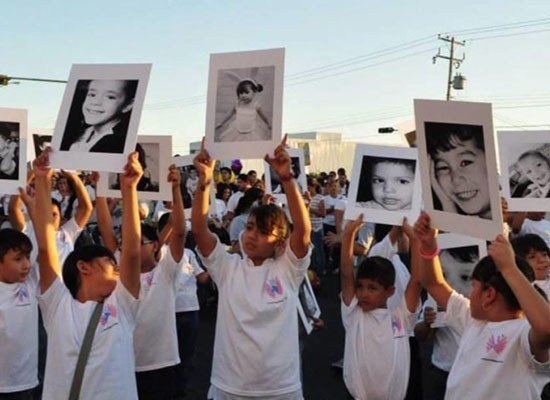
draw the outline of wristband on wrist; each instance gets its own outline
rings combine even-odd
[[[438,257],[439,249],[439,248],[436,244],[436,246],[434,249],[430,250],[426,250],[422,247],[420,247],[419,252],[420,257],[424,259],[429,260],[434,259],[437,255]]]

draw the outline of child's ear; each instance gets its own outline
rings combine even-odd
[[[89,263],[85,262],[86,261],[79,260],[78,262],[77,260],[76,266],[79,271],[82,275],[90,275],[91,271],[91,267]]]
[[[121,109],[122,113],[126,113],[132,110],[133,106],[133,99]]]
[[[498,293],[494,287],[490,286],[488,288],[483,291],[481,305],[482,303],[482,308],[485,310],[497,300]]]
[[[386,289],[387,297],[388,298],[392,296],[395,292],[395,286],[393,285],[391,286]]]

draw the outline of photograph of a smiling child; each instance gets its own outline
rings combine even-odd
[[[410,210],[413,202],[413,197],[416,166],[416,160],[385,157],[381,157],[363,156],[361,167],[361,172],[357,194],[356,202],[358,207],[381,209],[390,211],[405,210]]]
[[[518,198],[550,198],[550,161],[547,156],[550,146],[539,143],[535,143],[530,146],[531,148],[525,151],[521,152],[515,163],[513,163],[510,169],[509,180],[511,197]]]
[[[492,219],[491,203],[483,131],[483,127],[479,125],[458,124],[437,122],[425,122],[426,145],[429,156],[430,181],[432,192],[434,209],[464,215],[476,216],[485,219]]]
[[[94,152],[123,154],[135,95],[139,80],[107,80],[78,80],[63,136],[60,148],[63,151]]]

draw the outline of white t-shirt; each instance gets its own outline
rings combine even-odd
[[[228,200],[226,208],[226,213],[229,212],[234,212],[237,206],[240,199],[240,198],[244,196],[244,192],[238,191],[234,193],[233,193]]]
[[[198,311],[200,307],[197,295],[197,285],[196,276],[205,271],[200,266],[193,251],[189,249],[184,249],[183,263],[182,264],[178,274],[178,284],[175,303],[175,312]]]
[[[546,219],[542,219],[538,221],[530,220],[532,219],[525,218],[520,231],[518,235],[531,234],[537,234],[545,241],[547,246],[550,247],[550,221]]]
[[[248,221],[249,213],[241,214],[232,219],[229,228],[229,236],[231,242],[239,240],[241,232],[243,232],[246,227]]]
[[[341,309],[343,324],[346,332],[343,375],[346,386],[351,395],[357,400],[374,399],[403,400],[405,396],[409,378],[410,356],[409,338],[413,326],[415,314],[408,312],[403,299],[400,307],[393,309],[377,309],[364,313],[355,296],[348,307],[342,300]]]
[[[301,389],[298,338],[297,303],[299,286],[303,279],[310,261],[311,247],[305,257],[298,259],[287,244],[285,252],[275,259],[268,259],[260,266],[256,266],[245,256],[227,253],[219,239],[213,252],[206,258],[199,254],[212,279],[218,285],[219,295],[211,384],[223,391],[240,396],[263,397],[280,395],[295,392]]]
[[[60,266],[62,267],[67,257],[74,249],[75,242],[82,230],[82,229],[76,222],[75,218],[73,217],[60,227],[58,231],[56,231],[56,245],[58,252]],[[38,245],[33,225],[29,222],[24,226],[23,232],[28,236],[32,243],[33,249],[30,256],[31,262],[36,261],[38,253]]]
[[[324,196],[325,209],[327,212],[326,216],[323,219],[323,224],[335,226],[335,217],[333,212],[329,214],[328,211],[331,207],[334,207],[334,210],[341,210],[341,211],[345,210],[346,202],[344,198],[340,195],[336,198],[329,195]]]
[[[174,365],[180,363],[178,348],[175,315],[175,305],[176,289],[179,284],[178,273],[182,266],[183,258],[177,263],[173,258],[169,246],[162,246],[160,259],[155,267],[150,272],[140,274],[141,285],[140,298],[141,302],[137,315],[134,336],[135,371],[139,372],[155,370]]]
[[[37,369],[38,363],[38,317],[37,298],[38,290],[37,265],[33,265],[30,272],[25,281],[11,284],[0,282],[0,361],[0,393],[8,393],[26,390],[30,389],[38,385]]]
[[[134,359],[132,335],[134,329],[139,300],[135,299],[119,280],[110,296],[105,299],[102,312],[93,341],[82,384],[80,400],[104,400],[137,399],[137,393],[134,370]],[[93,301],[82,303],[74,299],[60,279],[56,279],[44,294],[38,297],[48,338],[48,348],[43,395],[43,399],[64,399],[68,398],[78,356],[91,315],[97,303]]]
[[[497,322],[490,322],[473,319],[470,313],[470,301],[460,294],[453,292],[447,304],[447,309],[445,321],[448,325],[455,328],[462,335],[455,361],[451,369],[447,383],[446,400],[462,399],[539,399],[543,385],[547,382],[550,375],[550,361],[543,364],[536,361],[531,353],[528,338],[530,326],[527,320],[523,318]]]

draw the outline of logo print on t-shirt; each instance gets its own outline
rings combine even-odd
[[[403,334],[403,326],[402,322],[400,318],[396,316],[392,316],[392,325],[393,335],[396,336],[402,336]]]
[[[17,305],[28,305],[30,302],[29,293],[26,285],[24,284],[20,284],[18,288],[16,293],[17,299]]]
[[[493,351],[498,355],[499,355],[505,350],[507,343],[507,338],[504,334],[496,336],[492,334],[485,346],[488,353],[492,352]]]
[[[112,319],[117,317],[117,309],[115,305],[111,304],[105,304],[103,308],[99,323],[100,323],[102,327],[105,327],[109,321],[110,317],[112,321]]]
[[[148,289],[152,286],[154,278],[155,272],[155,270],[152,270],[145,275],[144,283],[146,287],[146,289]]]
[[[274,298],[279,297],[283,295],[283,288],[281,283],[277,276],[276,276],[272,278],[268,278],[266,282],[264,284],[264,291],[272,298]]]

